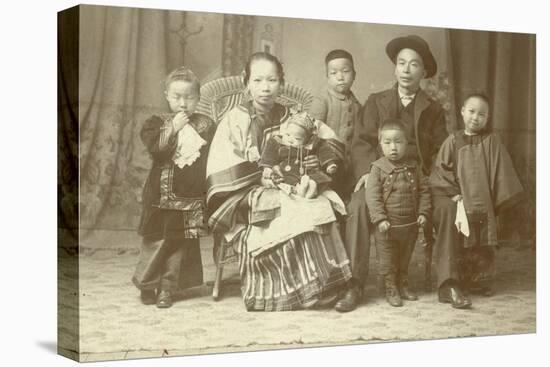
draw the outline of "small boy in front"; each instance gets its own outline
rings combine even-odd
[[[415,160],[405,158],[407,143],[405,128],[402,122],[398,119],[391,119],[384,122],[379,130],[379,144],[384,156],[372,163],[366,189],[366,200],[371,220],[375,227],[374,237],[377,251],[379,276],[383,276],[387,302],[391,305],[396,307],[403,306],[402,299],[414,301],[419,298],[408,288],[408,268],[417,238],[419,226],[423,227],[427,221],[431,211],[431,199],[427,180]]]

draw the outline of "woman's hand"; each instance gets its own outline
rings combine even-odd
[[[271,174],[271,179],[274,184],[277,185],[285,180],[283,176],[284,176],[281,169],[279,165],[275,165],[274,167],[273,165],[273,170]]]
[[[273,169],[268,167],[265,167],[263,170],[262,174],[261,181],[262,186],[269,188],[271,188],[275,187],[275,186],[272,180],[273,173]]]
[[[264,168],[262,173],[261,182],[262,186],[269,188],[274,188],[280,183],[284,180],[280,167],[276,165],[271,168],[267,167]]]
[[[457,202],[461,200],[462,200],[462,196],[459,194],[455,195],[453,198],[452,196],[452,200],[453,202]]]
[[[262,176],[261,180],[261,184],[263,187],[270,188],[275,188],[275,185],[271,179],[267,179]]]

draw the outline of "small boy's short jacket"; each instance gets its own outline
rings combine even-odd
[[[406,195],[412,195],[414,206],[414,220],[421,214],[430,219],[431,209],[431,196],[427,179],[423,174],[415,161],[408,161],[398,166],[393,163],[386,157],[382,157],[372,163],[367,183],[366,196],[367,205],[372,222],[376,224],[384,220],[389,220],[390,215],[389,211],[395,209],[387,205],[390,195],[399,195],[403,197]],[[407,192],[399,192],[395,181],[400,175],[406,175],[408,186]]]

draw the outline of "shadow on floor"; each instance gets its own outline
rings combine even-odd
[[[57,354],[57,343],[54,341],[37,341],[36,344],[37,345],[47,351],[54,354]]]

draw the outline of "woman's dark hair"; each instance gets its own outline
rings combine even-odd
[[[278,58],[268,53],[264,52],[256,52],[250,56],[245,65],[243,73],[243,82],[245,86],[247,86],[250,78],[251,66],[252,62],[259,60],[265,60],[273,63],[276,67],[281,86],[284,85],[284,72],[282,64],[278,59]]]

